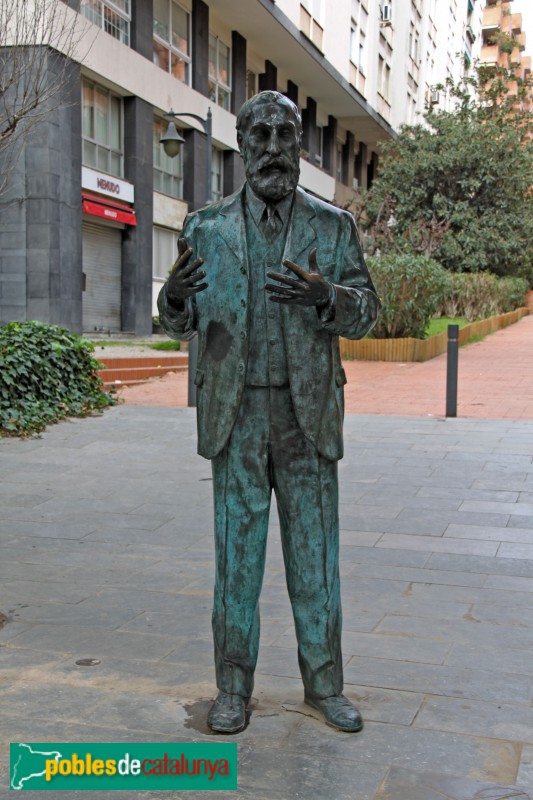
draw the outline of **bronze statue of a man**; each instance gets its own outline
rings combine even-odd
[[[327,723],[343,731],[357,732],[364,725],[358,711],[342,693],[341,616],[338,552],[339,547],[337,461],[342,457],[343,387],[347,379],[340,362],[338,337],[361,338],[373,327],[380,304],[363,258],[353,217],[298,189],[301,120],[297,107],[282,94],[267,90],[245,102],[237,118],[237,136],[246,171],[246,184],[236,194],[187,216],[179,246],[179,257],[158,299],[163,329],[173,338],[186,339],[198,332],[199,352],[196,380],[198,403],[198,452],[213,462],[216,574],[214,594],[213,628],[218,696],[209,712],[208,723],[213,731],[230,734],[244,729],[246,706],[252,694],[259,641],[259,598],[262,585],[271,494],[276,494],[288,591],[293,611],[306,703],[321,711]]]

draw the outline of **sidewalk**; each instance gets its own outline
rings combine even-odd
[[[458,416],[481,419],[533,419],[533,313],[519,322],[487,337],[483,341],[461,348],[459,356]],[[408,363],[353,361],[343,362],[349,381],[345,389],[346,409],[347,414],[408,415],[427,417],[442,417],[445,413],[446,373],[446,354],[424,363]],[[119,394],[129,405],[187,406],[187,373],[167,376],[140,386],[122,389]]]
[[[290,609],[286,595],[277,521],[273,513],[262,603],[261,647],[250,724],[239,737],[239,791],[224,793],[228,800],[478,800],[533,799],[533,421],[442,419],[347,414],[346,455],[340,466],[341,504],[341,564],[344,617],[343,646],[346,692],[361,708],[367,724],[360,735],[343,734],[326,727],[303,702]],[[210,468],[196,453],[194,410],[121,405],[97,417],[54,425],[39,440],[0,440],[0,609],[9,619],[0,630],[0,671],[1,715],[0,784],[7,790],[7,742],[211,742],[204,718],[215,691],[210,621],[213,564]],[[132,800],[126,792],[50,792],[31,795],[46,800]],[[205,792],[135,792],[137,800],[205,800]],[[83,657],[98,660],[96,667],[76,666]]]

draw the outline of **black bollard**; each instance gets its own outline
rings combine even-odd
[[[448,326],[447,368],[446,391],[446,417],[457,417],[458,367],[459,341],[459,325],[453,324]]]
[[[198,356],[198,338],[196,333],[193,338],[189,340],[188,345],[188,407],[197,407],[197,389],[195,381]]]

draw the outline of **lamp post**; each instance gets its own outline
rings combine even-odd
[[[176,116],[193,118],[201,124],[206,135],[207,145],[207,165],[206,205],[212,201],[212,186],[211,182],[212,160],[212,113],[209,107],[205,119],[195,113],[181,112],[175,112],[171,109],[165,116],[169,121],[166,135],[160,138],[160,144],[162,144],[166,154],[171,158],[175,157],[179,152],[181,146],[185,141],[176,128],[175,121]],[[194,380],[198,355],[198,339],[196,335],[189,341],[188,356],[188,406],[196,406],[196,387]]]

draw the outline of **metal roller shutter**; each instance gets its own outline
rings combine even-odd
[[[121,331],[121,253],[122,231],[114,228],[83,222],[83,271],[85,275],[85,290],[83,294],[83,330],[88,333],[100,330]]]

